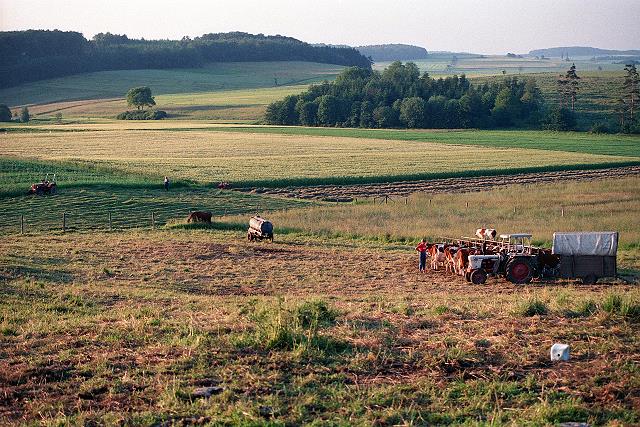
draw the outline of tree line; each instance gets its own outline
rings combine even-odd
[[[80,33],[55,30],[30,30],[22,31],[0,32],[0,87],[8,87],[27,82],[85,72],[125,69],[160,69],[200,67],[207,63],[216,62],[279,61],[307,61],[370,68],[370,61],[353,48],[324,46],[314,46],[290,37],[257,35],[240,32],[208,34],[193,39],[186,37],[180,40],[156,40],[130,39],[125,35],[101,33],[88,40]]]
[[[382,72],[354,67],[346,69],[334,81],[311,86],[305,93],[288,96],[267,106],[265,122],[269,124],[288,125],[358,127],[375,128],[466,128],[531,127],[540,124],[543,105],[541,92],[534,80],[522,80],[515,77],[492,83],[472,85],[465,75],[434,79],[427,73],[422,74],[414,63],[394,62]]]

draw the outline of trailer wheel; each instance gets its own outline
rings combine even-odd
[[[518,257],[508,261],[505,268],[506,276],[507,280],[515,284],[523,284],[530,283],[533,277],[534,273],[534,269],[529,258]]]
[[[582,278],[582,283],[586,285],[592,285],[596,283],[598,279],[596,275],[592,274],[588,274]]]
[[[470,280],[473,284],[478,285],[483,284],[485,283],[487,278],[487,274],[485,270],[481,269],[476,269],[478,270],[473,270],[470,274]]]

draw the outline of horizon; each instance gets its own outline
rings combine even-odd
[[[581,46],[612,50],[639,50],[640,30],[635,22],[640,14],[640,3],[630,0],[615,0],[604,5],[594,1],[567,0],[559,5],[550,0],[512,3],[506,0],[495,0],[481,5],[469,0],[444,5],[429,1],[404,0],[391,10],[380,0],[350,2],[347,6],[336,0],[329,0],[309,5],[289,0],[278,0],[267,5],[252,1],[234,2],[224,0],[215,4],[201,0],[192,0],[187,7],[165,2],[138,1],[135,5],[122,0],[106,3],[70,0],[61,4],[38,0],[25,0],[19,3],[2,0],[0,4],[0,31],[17,31],[31,29],[77,31],[90,40],[97,33],[125,34],[131,38],[153,40],[200,36],[207,33],[221,33],[236,31],[258,34],[289,36],[308,43],[356,46],[388,44],[405,44],[423,47],[428,51],[464,52],[491,55],[502,55],[508,52],[522,54],[537,49]],[[614,26],[625,31],[610,32]],[[334,31],[328,34],[327,27]]]

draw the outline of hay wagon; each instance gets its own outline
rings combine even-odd
[[[584,284],[594,284],[600,277],[617,277],[617,256],[618,232],[584,232],[562,233],[558,232],[553,234],[553,242],[552,253],[560,258],[559,268],[557,272],[557,277],[569,279],[581,279]]]
[[[249,226],[247,234],[247,239],[250,241],[267,239],[273,242],[274,233],[273,232],[273,224],[269,221],[263,218],[258,215],[251,217],[249,222]]]

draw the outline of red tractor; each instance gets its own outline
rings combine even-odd
[[[56,174],[51,174],[53,175],[51,180],[49,180],[49,174],[47,173],[45,178],[39,183],[32,184],[28,194],[44,195],[49,194],[51,195],[56,193],[57,189],[56,178]]]

